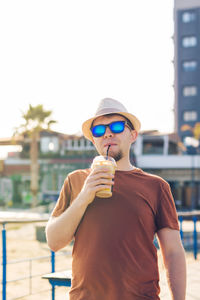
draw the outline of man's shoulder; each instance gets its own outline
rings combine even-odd
[[[142,178],[150,183],[156,183],[163,186],[164,185],[168,185],[167,181],[165,179],[158,175],[144,171],[140,169],[139,175],[140,174]]]
[[[68,174],[68,177],[73,180],[73,179],[80,178],[85,178],[90,174],[91,170],[92,169],[89,168],[85,169],[80,169],[73,171]]]
[[[71,200],[72,202],[74,198],[75,199],[81,190],[84,183],[91,170],[89,169],[78,169],[80,170],[76,170],[68,174],[65,180],[65,185],[67,185],[71,192]]]

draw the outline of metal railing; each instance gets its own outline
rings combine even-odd
[[[193,250],[194,259],[197,260],[198,248],[200,248],[200,232],[197,231],[197,222],[200,221],[200,211],[191,211],[189,212],[179,212],[178,214],[180,225],[180,234],[183,246],[184,246],[185,250]],[[193,223],[193,230],[184,231],[183,228],[183,222],[190,221]]]
[[[46,272],[41,273],[41,272],[36,273],[38,274],[33,274],[32,271],[32,265],[34,261],[40,261],[49,260],[50,262],[51,268],[50,272],[55,272],[55,265],[56,257],[61,256],[67,255],[71,255],[71,251],[65,251],[61,253],[56,253],[56,254],[52,251],[49,250],[50,254],[46,256],[42,256],[31,258],[7,261],[7,245],[6,228],[6,224],[17,224],[40,223],[45,222],[45,223],[49,220],[47,219],[33,219],[31,220],[12,220],[0,221],[0,223],[2,226],[2,264],[2,300],[7,300],[7,284],[18,282],[23,280],[27,280],[29,281],[28,288],[28,293],[9,299],[9,300],[13,300],[22,299],[30,295],[33,295],[46,292],[51,290],[51,289],[50,285],[48,289],[44,289],[37,292],[34,292],[32,288],[32,280],[37,277],[42,278],[40,277],[46,273]],[[22,263],[28,263],[29,267],[28,266],[29,272],[28,276],[23,276],[15,279],[9,280],[7,278],[7,266],[10,265],[19,264]]]
[[[60,253],[55,255],[55,253],[51,251],[51,254],[48,256],[43,256],[18,260],[11,261],[7,261],[7,255],[6,232],[6,224],[14,224],[36,223],[47,222],[49,219],[34,219],[30,220],[10,220],[0,221],[0,224],[3,226],[2,231],[2,300],[6,300],[7,295],[6,293],[7,283],[14,282],[27,279],[29,280],[29,293],[25,295],[18,297],[13,298],[10,300],[21,299],[26,296],[35,294],[32,289],[32,280],[35,276],[40,277],[45,273],[39,273],[35,275],[32,274],[32,262],[36,260],[47,259],[51,259],[51,272],[55,272],[55,257],[62,255],[71,255],[71,252]],[[178,214],[180,225],[180,233],[183,245],[186,250],[193,250],[194,259],[197,259],[198,250],[200,246],[200,232],[197,231],[197,223],[200,219],[200,211],[195,211],[193,212],[179,212]],[[17,264],[21,262],[29,262],[29,276],[25,276],[14,280],[7,280],[7,265],[12,264]],[[183,230],[183,223],[189,221],[193,223],[193,230],[190,229],[188,232]],[[46,289],[41,291],[37,293],[39,293],[47,291]],[[189,231],[189,242],[187,236]]]

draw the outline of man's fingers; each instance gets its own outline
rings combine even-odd
[[[103,185],[101,184],[106,185],[113,185],[114,183],[114,181],[113,180],[103,179],[105,178],[101,178],[93,182],[94,185]]]
[[[105,167],[106,166],[101,166],[103,167],[96,168],[91,171],[90,175],[102,173],[109,173],[112,171],[110,169]]]
[[[89,181],[90,179],[95,180],[99,178],[114,178],[114,175],[109,172],[97,172],[99,173],[94,173],[89,175],[88,177]]]
[[[97,177],[99,178],[89,178],[91,179],[87,181],[86,185],[89,186],[95,186],[103,184],[106,185],[104,184],[109,185],[113,185],[114,183],[113,178],[106,178],[100,177],[102,178]]]
[[[101,184],[103,185],[98,185],[93,188],[93,191],[97,192],[98,191],[108,189],[110,189],[110,185],[109,185]]]

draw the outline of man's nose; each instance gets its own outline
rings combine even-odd
[[[114,137],[113,136],[113,134],[109,127],[106,127],[106,132],[105,130],[104,138]]]

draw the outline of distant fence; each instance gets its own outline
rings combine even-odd
[[[187,250],[193,250],[194,258],[197,259],[198,250],[200,247],[200,232],[198,232],[197,227],[197,222],[200,221],[200,211],[192,211],[190,212],[180,212],[178,213],[180,225],[180,232],[182,243],[186,251]],[[193,228],[189,228],[188,230],[184,230],[183,227],[184,221],[191,221],[193,224]]]
[[[34,290],[32,287],[32,282],[33,278],[37,277],[41,279],[41,276],[48,272],[43,272],[43,273],[39,270],[37,274],[33,274],[32,270],[32,266],[33,262],[43,262],[48,259],[50,268],[49,272],[55,272],[55,265],[56,257],[61,256],[70,256],[72,252],[67,251],[60,253],[55,253],[49,250],[49,255],[15,260],[7,261],[7,247],[6,228],[6,224],[19,224],[38,223],[47,222],[47,219],[33,219],[31,220],[10,220],[0,221],[0,223],[2,226],[2,264],[1,262],[2,268],[2,300],[11,300],[23,299],[23,298],[31,295],[40,294],[44,292],[50,291],[51,289],[50,284],[48,289],[43,289],[36,292]],[[8,284],[18,282],[24,280],[28,280],[28,293],[24,294],[10,298],[8,299],[7,286]],[[28,275],[20,277],[10,280],[7,279],[7,267],[10,265],[18,265],[24,263],[28,263]],[[19,245],[15,245],[20,247],[20,239],[19,241]]]
[[[2,225],[2,264],[1,262],[2,268],[2,300],[13,300],[22,299],[23,297],[35,294],[32,288],[32,281],[33,277],[40,277],[46,273],[40,273],[33,275],[32,272],[32,265],[33,261],[37,260],[38,261],[46,259],[50,259],[51,268],[50,272],[55,272],[55,257],[59,255],[72,255],[68,251],[63,254],[55,254],[52,250],[49,256],[43,256],[12,261],[7,261],[7,254],[6,231],[6,224],[19,224],[36,223],[47,222],[47,219],[33,219],[31,220],[0,220],[0,224]],[[183,245],[186,250],[193,250],[194,258],[197,259],[198,250],[200,247],[200,232],[197,231],[197,223],[200,219],[200,212],[195,211],[193,212],[188,212],[178,213],[180,225],[180,233]],[[19,281],[29,279],[29,292],[25,295],[24,295],[10,299],[7,299],[7,283]],[[24,277],[11,280],[7,280],[7,265],[13,264],[17,264],[27,261],[29,264],[29,275]],[[188,231],[184,231],[183,226],[185,221],[189,221],[193,225],[192,231],[190,227]],[[45,290],[36,292],[38,293],[45,292]],[[19,246],[20,248],[20,241]]]

